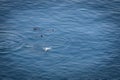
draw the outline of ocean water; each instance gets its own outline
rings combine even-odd
[[[120,0],[0,0],[0,80],[120,80]],[[44,49],[47,48],[52,48],[46,52]]]

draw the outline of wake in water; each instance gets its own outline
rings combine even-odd
[[[0,31],[0,53],[7,53],[19,50],[24,46],[24,38],[21,34],[10,31]]]

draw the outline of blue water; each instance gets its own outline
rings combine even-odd
[[[118,0],[60,0],[0,0],[0,80],[120,80],[120,1]],[[46,51],[43,49],[48,47],[52,49]]]

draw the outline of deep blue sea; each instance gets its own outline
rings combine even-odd
[[[0,80],[120,80],[120,0],[0,0]]]

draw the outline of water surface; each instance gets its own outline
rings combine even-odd
[[[0,80],[120,80],[120,22],[120,0],[110,0],[112,1],[106,0],[103,1],[99,0],[91,0],[93,1],[85,0],[25,0],[0,0]],[[46,52],[42,49],[49,46],[52,49]]]

